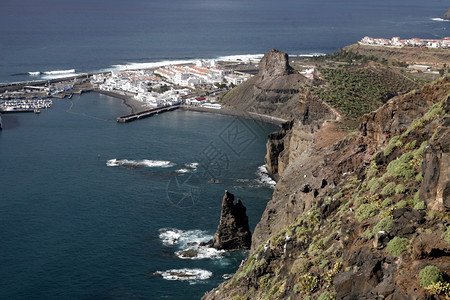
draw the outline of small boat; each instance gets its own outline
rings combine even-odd
[[[40,112],[39,108],[35,108],[34,111],[35,114],[39,114]]]

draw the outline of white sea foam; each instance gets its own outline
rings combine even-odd
[[[47,71],[43,72],[44,74],[49,75],[53,75],[66,74],[70,74],[75,73],[75,69],[69,69],[67,70],[63,70]]]
[[[200,280],[204,280],[208,279],[212,276],[212,272],[206,270],[200,269],[189,269],[185,268],[183,269],[172,269],[164,271],[157,271],[154,273],[163,277],[163,278],[167,280],[171,280],[190,281],[191,283],[195,283],[195,281]]]
[[[191,246],[190,248],[182,250],[175,252],[176,255],[181,259],[190,259],[194,260],[201,259],[213,259],[222,258],[225,252],[225,250],[217,250],[217,249],[205,246],[195,245],[196,246]],[[189,253],[195,253],[195,255],[186,255]]]
[[[198,244],[202,242],[206,242],[213,238],[207,231],[199,230],[187,230],[185,231],[177,229],[171,228],[164,228],[159,230],[159,237],[165,246],[169,246],[174,245],[179,245],[181,249],[186,249],[192,244]]]
[[[113,68],[117,70],[129,70],[148,69],[152,69],[170,65],[174,65],[185,64],[194,63],[198,60],[190,59],[192,60],[172,60],[155,62],[137,63],[120,64],[116,65],[112,65]]]
[[[181,174],[193,172],[197,171],[198,165],[199,164],[195,162],[193,163],[188,163],[184,165],[186,167],[176,170],[177,173],[181,173]]]
[[[255,61],[259,62],[260,60],[264,55],[265,54],[244,54],[240,55],[234,55],[217,57],[216,60],[221,61]]]
[[[135,168],[143,167],[147,167],[151,168],[154,167],[158,167],[165,168],[174,166],[173,162],[168,161],[152,160],[145,159],[141,160],[115,159],[113,159],[107,160],[106,165],[110,167],[114,167],[121,166]]]
[[[195,170],[198,168],[199,163],[195,162],[191,163],[185,164],[185,166]]]
[[[200,259],[214,259],[223,257],[225,251],[212,248],[205,246],[200,246],[200,242],[206,242],[212,239],[212,235],[205,231],[199,230],[186,230],[186,231],[170,228],[165,228],[159,230],[159,237],[163,244],[170,247],[175,246],[179,250],[174,252],[180,259],[191,259],[195,260]]]
[[[36,72],[29,72],[27,73],[31,76],[38,76],[42,73],[38,71]]]
[[[257,174],[259,178],[258,177],[258,182],[259,182],[264,185],[274,188],[276,184],[276,181],[275,181],[270,177],[266,167],[267,166],[263,165],[259,167],[258,166]]]
[[[442,18],[433,18],[430,20],[437,21],[450,22],[450,20],[446,20]]]

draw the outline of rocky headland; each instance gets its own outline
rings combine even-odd
[[[444,20],[450,20],[450,6],[445,13],[443,17]]]
[[[277,182],[273,195],[253,233],[250,253],[232,278],[204,296],[204,299],[445,299],[450,297],[450,116],[450,76],[444,76],[434,82],[421,84],[397,71],[372,62],[327,69],[321,68],[311,83],[289,66],[287,55],[273,49],[263,59],[260,72],[251,82],[239,87],[223,99],[225,103],[290,119],[279,131],[270,135],[267,145],[266,166]],[[359,106],[366,101],[379,106],[368,113],[364,113],[373,107]],[[356,79],[348,78],[357,73]]]

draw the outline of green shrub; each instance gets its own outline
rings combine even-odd
[[[363,204],[359,206],[355,213],[355,216],[358,220],[360,222],[374,215],[377,209],[375,205],[376,204],[370,203],[366,204]]]
[[[405,192],[405,187],[404,185],[400,183],[401,184],[398,184],[395,188],[395,194],[397,195]]]
[[[406,144],[405,146],[405,150],[413,150],[416,146],[417,141],[415,140],[411,142]]]
[[[409,152],[404,154],[398,158],[390,162],[387,168],[386,176],[396,178],[406,178],[406,179],[410,178],[415,175],[415,170],[412,165],[411,167],[410,161],[414,158],[414,154],[411,152]]]
[[[424,267],[419,273],[420,286],[423,288],[427,288],[430,284],[444,281],[443,277],[443,273],[436,267],[432,265],[427,265],[429,266]]]
[[[445,229],[441,236],[442,238],[443,239],[449,243],[450,243],[450,229],[448,227],[444,227]]]
[[[423,174],[424,173],[420,172],[416,175],[415,180],[419,183],[421,183],[423,180]]]
[[[393,200],[392,199],[388,197],[389,198],[385,198],[387,199],[383,200],[381,204],[383,208],[386,208],[392,205],[393,204]]]
[[[394,182],[390,182],[382,189],[381,194],[386,196],[390,196],[390,195],[394,194],[396,186],[396,183]]]
[[[446,282],[438,281],[440,282],[436,282],[432,283],[425,288],[435,295],[437,295],[444,294],[448,300],[449,298],[450,300],[450,283]]]
[[[371,160],[369,168],[366,173],[366,176],[368,179],[373,177],[377,174],[378,170],[378,167],[375,161],[376,160]]]
[[[318,278],[316,276],[309,274],[303,274],[299,279],[300,288],[300,292],[304,294],[309,294],[315,290],[317,286],[318,282]]]
[[[387,231],[391,230],[392,225],[393,221],[393,217],[391,216],[386,216],[377,223],[374,227],[372,231],[372,232],[374,236],[380,231]]]
[[[300,285],[299,284],[295,284],[293,289],[295,293],[300,293]]]
[[[338,199],[340,199],[343,195],[343,193],[341,192],[336,193],[333,197],[333,198],[337,200]]]
[[[385,251],[394,256],[399,256],[406,250],[409,243],[409,240],[405,238],[394,237],[388,244]]]
[[[384,150],[383,151],[384,156],[387,156],[392,153],[393,150],[397,147],[401,147],[403,144],[401,140],[401,136],[393,136],[395,137],[391,138],[388,144]]]
[[[414,205],[414,209],[417,210],[422,210],[426,209],[426,203],[424,201],[420,201],[418,202]]]
[[[401,200],[394,206],[397,208],[403,208],[407,206],[408,206],[408,202],[405,200]]]
[[[382,187],[385,183],[384,179],[380,177],[381,178],[374,177],[367,183],[367,187],[370,191],[373,194]]]
[[[329,292],[325,291],[324,293],[320,294],[318,298],[316,299],[319,300],[332,300],[335,298],[331,296]]]

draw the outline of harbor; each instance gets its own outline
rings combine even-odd
[[[156,108],[131,114],[130,115],[122,116],[117,118],[117,122],[121,123],[125,123],[140,119],[145,118],[161,113],[174,110],[180,108],[180,107],[181,106],[177,105],[176,106],[172,106],[166,107]]]
[[[39,113],[41,109],[46,109],[51,107],[53,103],[51,99],[20,99],[18,100],[0,100],[0,113],[9,113],[30,112]]]

